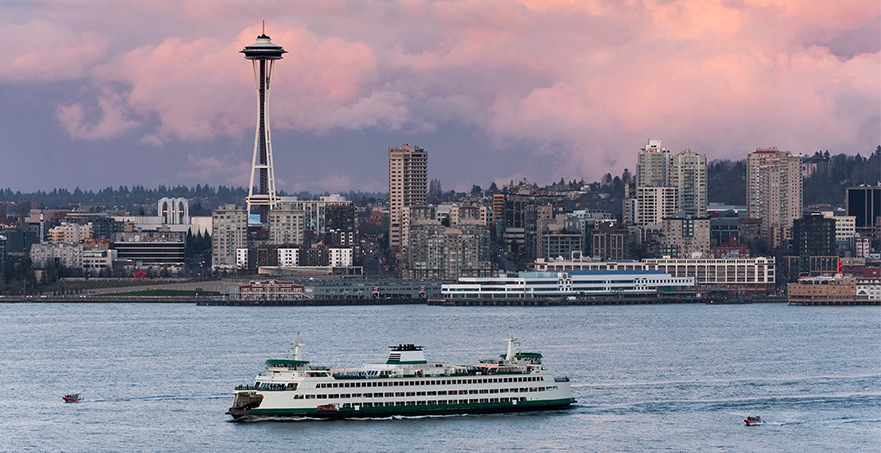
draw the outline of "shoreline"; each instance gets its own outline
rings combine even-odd
[[[0,304],[29,303],[163,303],[194,304],[200,306],[346,306],[369,305],[420,305],[454,307],[481,306],[586,306],[609,305],[652,305],[687,304],[728,305],[762,303],[789,303],[786,298],[762,297],[726,301],[691,298],[657,298],[653,297],[639,298],[620,298],[616,297],[600,298],[580,298],[576,299],[558,298],[502,299],[436,299],[414,298],[333,298],[278,300],[228,300],[216,298],[189,296],[137,296],[87,295],[71,297],[39,296],[0,296]]]

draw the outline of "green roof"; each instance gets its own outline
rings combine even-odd
[[[543,357],[541,353],[525,352],[521,353],[519,353],[515,354],[515,358],[541,358]],[[506,357],[506,354],[500,354],[500,357]]]
[[[304,365],[310,363],[307,361],[294,360],[284,359],[269,359],[264,363],[268,366],[273,365]]]

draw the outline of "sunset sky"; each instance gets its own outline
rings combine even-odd
[[[92,189],[123,185],[248,185],[257,105],[251,66],[238,51],[255,41],[265,18],[267,35],[289,52],[274,68],[271,98],[271,124],[278,188],[287,191],[388,191],[387,148],[409,142],[429,152],[429,178],[440,179],[444,189],[466,189],[523,178],[543,184],[564,178],[591,181],[635,167],[637,152],[651,137],[675,153],[687,148],[713,159],[741,159],[756,148],[773,146],[796,153],[869,154],[881,143],[881,5],[878,0],[799,1],[777,0],[566,1],[270,0],[163,0],[127,1],[78,0],[8,1],[0,3],[0,187],[24,192],[58,187]]]

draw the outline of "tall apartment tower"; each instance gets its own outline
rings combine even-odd
[[[677,188],[678,208],[685,216],[693,218],[703,218],[707,216],[707,162],[706,155],[697,154],[688,149],[671,157],[670,174],[670,186]]]
[[[402,252],[401,233],[401,208],[425,205],[427,201],[427,152],[417,146],[412,146],[405,143],[399,148],[389,148],[389,215],[390,219],[389,228],[389,245],[392,253],[398,255]]]
[[[234,269],[239,266],[238,258],[242,253],[247,254],[247,239],[248,213],[245,208],[232,204],[228,204],[212,211],[212,269]]]
[[[803,155],[793,155],[787,151],[779,151],[776,147],[759,149],[747,155],[747,205],[748,217],[762,219],[761,232],[769,238],[771,246],[779,246],[783,239],[791,235],[794,220],[802,217],[803,180],[801,170]]]
[[[662,147],[660,140],[649,140],[646,146],[640,150],[638,157],[636,180],[637,187],[664,187],[669,186],[670,168],[670,152]]]
[[[646,228],[661,228],[662,218],[674,216],[677,208],[677,193],[675,188],[670,185],[670,152],[662,147],[660,140],[649,140],[646,146],[639,151],[636,175],[635,216],[636,225]]]
[[[249,188],[249,194],[246,200],[249,214],[252,206],[258,206],[260,217],[261,223],[268,223],[270,209],[274,208],[278,201],[276,193],[269,121],[269,100],[271,75],[274,61],[282,59],[283,54],[287,52],[280,46],[273,44],[268,36],[264,33],[257,37],[257,42],[246,47],[241,51],[247,60],[252,61],[255,78],[255,85],[258,95],[257,122]],[[257,186],[255,190],[255,178]]]

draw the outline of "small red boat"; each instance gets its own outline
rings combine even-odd
[[[78,393],[76,394],[70,394],[63,396],[63,401],[66,403],[73,403],[80,402],[81,398],[79,394]]]
[[[765,421],[759,416],[749,416],[743,421],[745,422],[747,426],[752,426],[756,425],[765,424]]]

